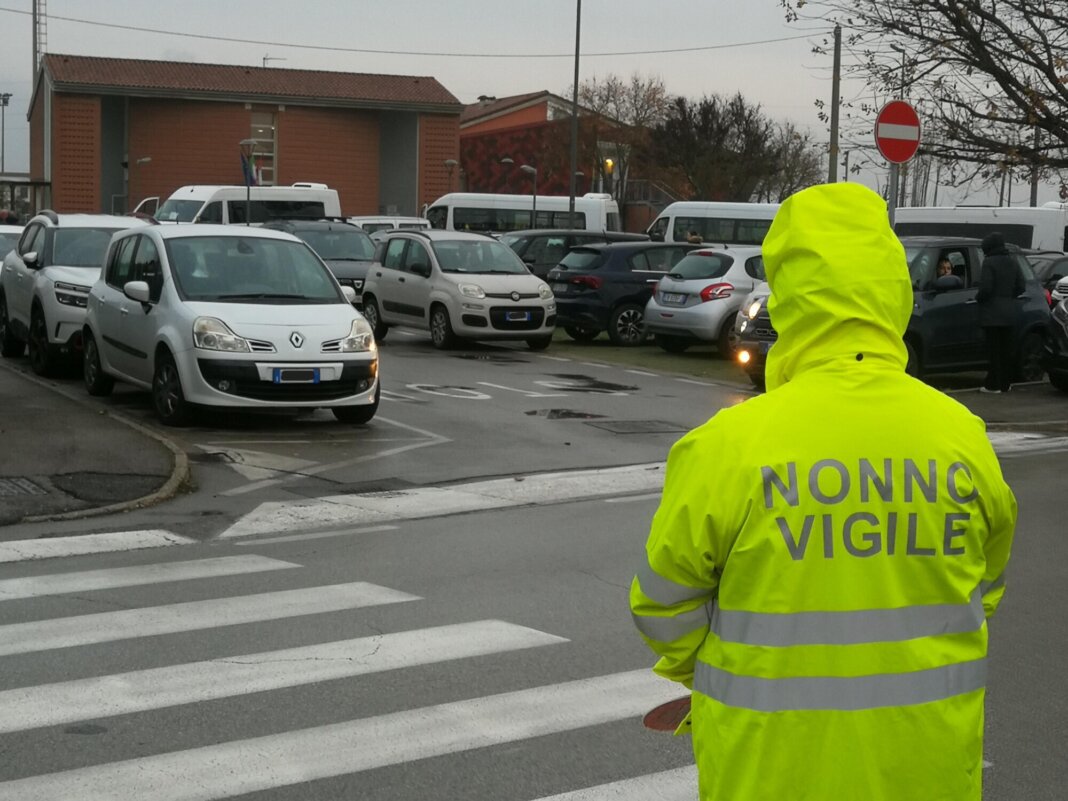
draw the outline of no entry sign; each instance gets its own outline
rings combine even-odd
[[[920,141],[920,120],[914,108],[905,101],[895,100],[890,102],[881,109],[877,117],[875,127],[875,136],[877,147],[886,160],[892,163],[904,163],[911,159],[917,151]]]

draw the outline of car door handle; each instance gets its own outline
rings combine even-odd
[[[403,277],[399,277],[398,280],[401,284],[402,283],[406,282],[406,279]]]
[[[129,309],[125,306],[120,309],[120,314],[124,316],[128,315],[129,311]]]

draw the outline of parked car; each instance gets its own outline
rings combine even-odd
[[[276,220],[263,224],[263,228],[286,231],[305,241],[327,265],[342,286],[349,286],[355,291],[357,308],[362,307],[362,292],[367,270],[374,258],[375,244],[367,233],[355,225],[345,222],[326,220],[296,220]]]
[[[919,378],[928,373],[986,369],[988,365],[983,331],[979,323],[979,309],[976,299],[983,256],[978,239],[935,237],[902,237],[914,290],[914,307],[904,338],[908,354],[907,372]],[[1050,312],[1043,289],[1034,276],[1030,263],[1016,247],[1010,245],[1025,281],[1025,292],[1019,297],[1020,311],[1015,338],[1017,355],[1016,380],[1033,381],[1042,379],[1045,343],[1049,334]],[[744,311],[740,325],[737,358],[756,386],[763,386],[766,357],[777,336],[767,310],[768,295],[757,294]],[[953,265],[954,276],[936,278],[936,266],[941,258],[948,258]]]
[[[645,340],[644,311],[658,281],[678,264],[686,254],[701,246],[680,243],[668,244],[646,241],[583,245],[572,249],[549,274],[547,279],[557,299],[558,321],[570,337],[578,341],[588,341],[597,337],[601,331],[607,331],[610,339],[616,345],[637,345]]]
[[[1068,301],[1060,300],[1052,311],[1050,325],[1050,334],[1046,341],[1046,348],[1043,362],[1048,374],[1050,383],[1059,390],[1068,392]]]
[[[722,357],[729,358],[733,353],[736,341],[735,319],[743,300],[764,278],[763,263],[759,246],[728,249],[703,248],[686,254],[658,283],[646,306],[644,314],[646,332],[654,335],[656,343],[666,351],[675,353],[682,352],[695,343],[715,342]]]
[[[0,224],[0,261],[6,256],[6,254],[15,248],[22,231],[24,230],[24,226],[18,225]]]
[[[1047,297],[1050,302],[1051,307],[1057,305],[1053,299],[1052,294],[1060,280],[1068,275],[1068,255],[1055,251],[1025,251],[1026,256],[1031,264],[1036,278],[1047,292]]]
[[[346,218],[348,222],[361,228],[377,243],[385,232],[401,229],[410,229],[423,230],[431,228],[430,222],[427,218],[404,216],[380,216],[354,216]]]
[[[4,257],[0,283],[0,353],[6,357],[20,357],[28,346],[31,367],[38,375],[51,375],[61,360],[79,352],[88,293],[100,274],[110,239],[116,231],[147,226],[151,222],[129,216],[74,214],[59,214],[47,209],[28,221],[15,248]]]
[[[364,287],[364,312],[379,340],[384,339],[390,326],[397,325],[429,330],[433,344],[442,350],[455,346],[460,338],[480,340],[524,340],[531,349],[540,350],[550,346],[556,319],[556,303],[547,283],[530,274],[514,251],[487,235],[436,229],[388,232],[378,247],[375,261],[370,267]]]
[[[502,235],[500,241],[512,248],[528,267],[532,273],[544,279],[552,268],[556,266],[567,253],[578,245],[624,241],[649,241],[648,235],[616,232],[612,231],[593,231],[570,229],[512,231]]]
[[[1057,281],[1052,290],[1050,302],[1054,306],[1062,301],[1068,299],[1068,276]]]
[[[90,395],[107,395],[117,380],[150,390],[157,417],[166,425],[185,425],[195,405],[245,408],[328,407],[341,422],[361,424],[373,419],[379,404],[378,357],[371,326],[352,306],[353,289],[342,287],[308,245],[291,234],[259,228],[207,224],[147,227],[118,234],[111,242],[103,275],[91,289],[84,329],[83,379]]]

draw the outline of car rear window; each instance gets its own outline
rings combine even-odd
[[[693,252],[683,257],[670,271],[671,277],[679,279],[708,279],[719,278],[726,274],[734,261],[732,256],[720,253]]]
[[[604,261],[604,251],[579,248],[575,248],[568,253],[560,262],[560,266],[569,270],[591,270],[596,269],[602,265]]]

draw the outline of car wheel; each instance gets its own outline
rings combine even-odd
[[[91,332],[86,330],[83,335],[84,346],[83,351],[83,378],[86,389],[91,396],[107,396],[112,392],[114,385],[114,379],[105,373],[100,362],[99,349]]]
[[[1049,380],[1052,386],[1061,391],[1068,392],[1068,372],[1053,371],[1049,373]]]
[[[164,425],[173,426],[183,426],[188,424],[191,414],[190,406],[185,399],[177,366],[171,354],[164,350],[158,354],[154,369],[152,385],[152,398],[157,416]]]
[[[751,382],[755,388],[761,391],[766,391],[766,376],[764,371],[760,371],[759,373],[755,372],[748,373]]]
[[[624,304],[613,310],[609,320],[608,334],[612,343],[618,346],[634,346],[639,345],[646,340],[646,334],[644,330],[644,308],[636,304]]]
[[[28,344],[28,353],[32,370],[37,374],[43,377],[50,376],[55,370],[55,360],[51,346],[48,341],[46,320],[40,307],[35,307],[31,314]]]
[[[370,422],[378,411],[380,396],[380,382],[376,387],[373,403],[369,405],[333,407],[331,411],[339,422],[348,424],[361,425]]]
[[[1016,380],[1024,382],[1039,381],[1045,376],[1045,370],[1043,363],[1045,341],[1042,335],[1032,331],[1025,335],[1019,347],[1016,375]]]
[[[539,351],[547,349],[550,345],[553,338],[551,334],[546,336],[528,338],[526,341],[528,348],[535,351]]]
[[[376,299],[372,296],[369,297],[364,299],[364,304],[362,313],[365,318],[373,330],[374,337],[377,342],[384,341],[390,328],[382,322],[380,311]]]
[[[9,358],[21,357],[25,349],[25,345],[16,335],[10,324],[5,296],[0,295],[0,355]]]
[[[457,338],[452,329],[449,315],[447,309],[439,304],[433,307],[430,314],[430,330],[432,342],[436,348],[444,350],[450,349],[456,344]]]
[[[719,333],[717,340],[717,346],[720,356],[725,359],[732,359],[737,347],[738,339],[735,327],[736,318],[736,314],[731,314],[724,321]]]
[[[601,333],[597,330],[581,326],[567,326],[564,330],[571,339],[580,342],[586,342],[591,341],[597,337]]]
[[[906,341],[905,344],[907,355],[906,373],[911,376],[918,379],[922,377],[922,369],[917,351],[911,342]]]
[[[677,336],[656,334],[655,339],[656,344],[668,353],[684,353],[693,343],[689,340],[683,337]]]

